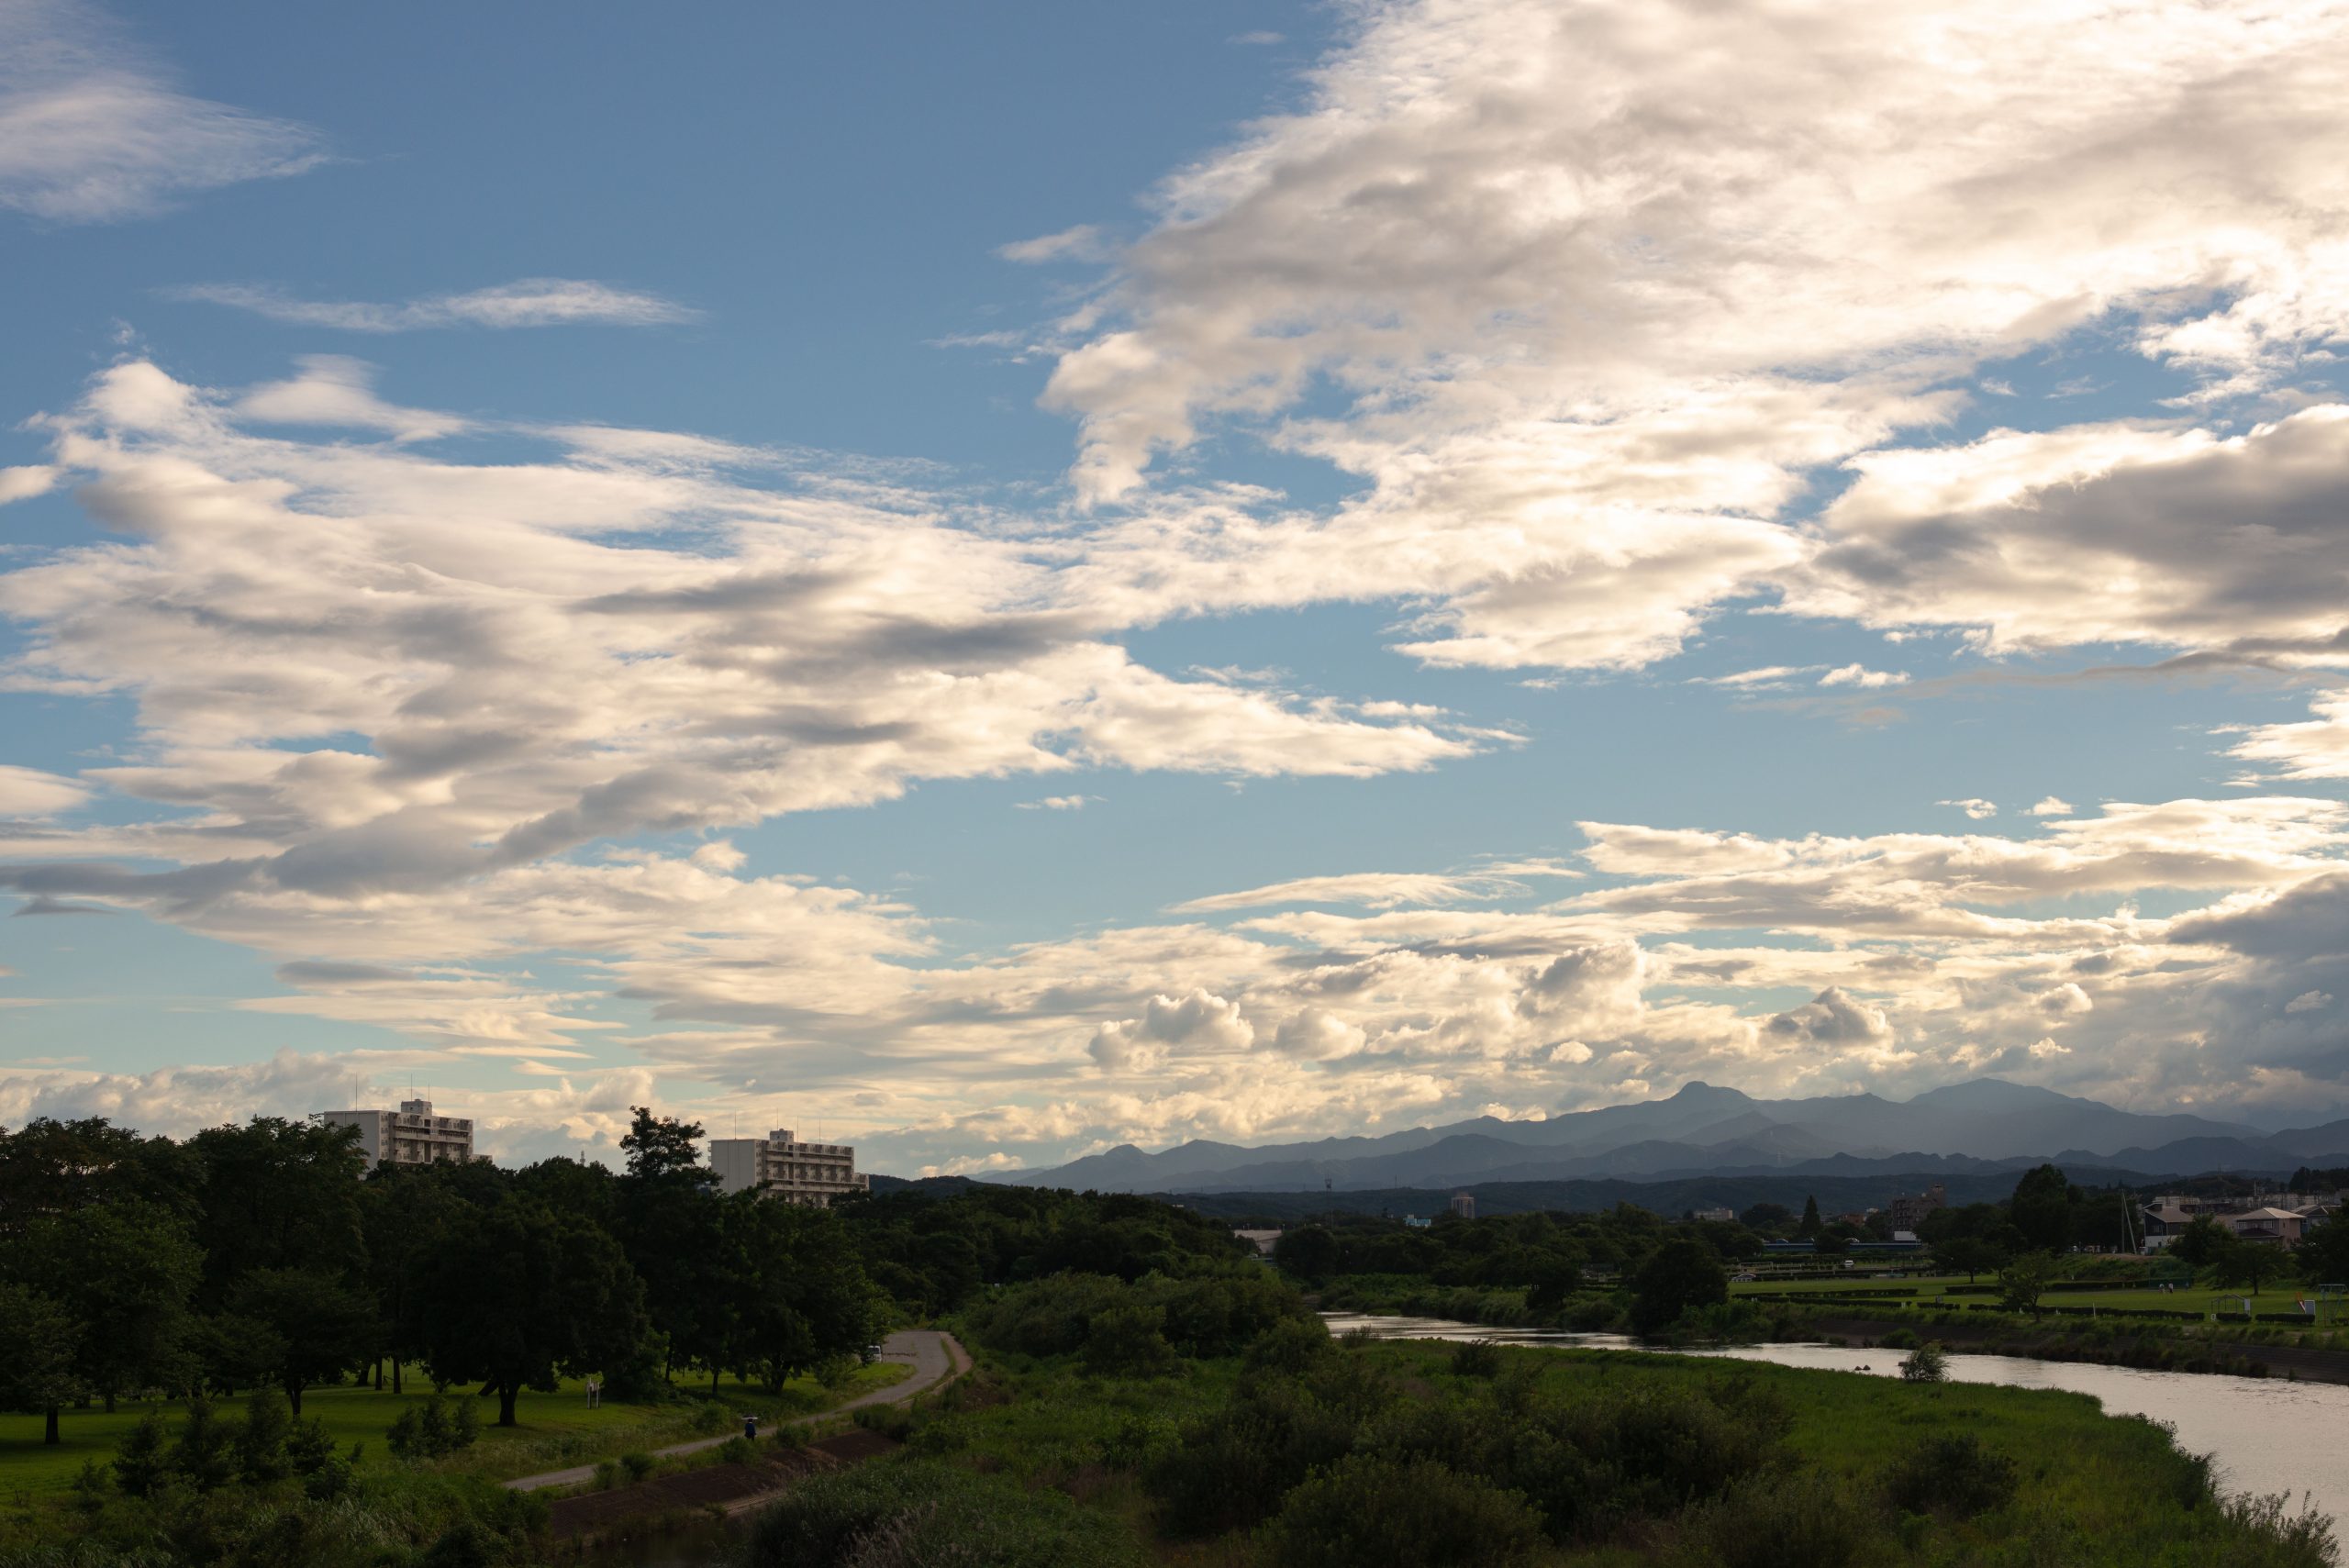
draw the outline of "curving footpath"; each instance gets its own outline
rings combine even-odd
[[[907,1379],[868,1393],[827,1410],[792,1419],[788,1424],[807,1424],[841,1416],[859,1407],[883,1404],[901,1404],[968,1371],[972,1363],[967,1352],[948,1334],[939,1330],[899,1330],[886,1337],[880,1360],[911,1362],[913,1372]],[[596,1465],[588,1464],[503,1482],[507,1489],[526,1491],[583,1484],[595,1478]],[[655,1458],[680,1456],[719,1447],[738,1433],[730,1433],[653,1450]]]

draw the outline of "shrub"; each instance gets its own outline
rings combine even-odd
[[[1874,1537],[1867,1519],[1833,1482],[1814,1471],[1789,1476],[1751,1476],[1717,1499],[1690,1511],[1685,1535],[1706,1551],[1708,1562],[1720,1568],[1848,1568],[1881,1558],[1870,1551]]]
[[[1481,1568],[1526,1562],[1542,1542],[1542,1520],[1522,1496],[1425,1459],[1400,1462],[1359,1453],[1315,1473],[1291,1493],[1268,1533],[1274,1560],[1284,1568],[1355,1568],[1373,1562],[1386,1568]]]
[[[238,1430],[236,1444],[239,1477],[249,1484],[265,1485],[284,1477],[290,1471],[285,1450],[294,1427],[290,1406],[283,1393],[272,1386],[256,1390],[248,1400],[246,1419]]]
[[[1345,1398],[1327,1399],[1297,1379],[1267,1378],[1244,1386],[1224,1408],[1185,1427],[1178,1444],[1147,1471],[1146,1482],[1170,1530],[1182,1535],[1206,1535],[1258,1524],[1276,1512],[1286,1493],[1317,1467],[1332,1462],[1351,1451],[1359,1416]],[[1332,1364],[1341,1368],[1364,1364],[1353,1358],[1339,1358]]]
[[[631,1451],[621,1454],[619,1463],[631,1483],[642,1482],[657,1468],[659,1462],[651,1454],[640,1451]]]
[[[1318,1318],[1286,1318],[1263,1331],[1248,1346],[1244,1363],[1252,1371],[1269,1371],[1291,1373],[1302,1373],[1332,1351],[1335,1343]]]
[[[162,1484],[167,1475],[165,1424],[160,1411],[150,1409],[119,1443],[112,1465],[117,1484],[124,1494],[136,1497],[147,1496]]]
[[[387,1432],[387,1444],[397,1457],[413,1462],[439,1458],[472,1446],[479,1435],[479,1418],[472,1399],[461,1396],[451,1403],[436,1391],[419,1405],[412,1405],[403,1410]]]
[[[1092,1323],[1084,1349],[1085,1370],[1097,1375],[1151,1375],[1166,1370],[1174,1361],[1174,1351],[1163,1332],[1164,1315],[1159,1308],[1128,1305],[1100,1314]]]
[[[593,1473],[592,1486],[598,1491],[611,1491],[620,1484],[620,1468],[614,1461],[607,1460],[596,1462]]]
[[[1984,1445],[1970,1433],[1926,1440],[1897,1462],[1887,1474],[1887,1494],[1896,1506],[1913,1514],[1944,1510],[1965,1518],[2002,1506],[2012,1498],[2019,1485],[2018,1467],[2012,1459]]]
[[[807,1477],[761,1513],[746,1544],[745,1568],[1137,1568],[1141,1560],[1124,1527],[1108,1515],[1085,1510],[1062,1493],[1047,1488],[1031,1491],[1008,1476],[985,1476],[933,1461],[899,1461]]]
[[[1935,1384],[1946,1381],[1949,1375],[1946,1356],[1938,1341],[1927,1341],[1915,1349],[1901,1363],[1899,1371],[1902,1379],[1909,1383]]]
[[[716,1451],[718,1462],[728,1464],[748,1464],[757,1457],[757,1447],[751,1440],[738,1435],[726,1440]]]
[[[851,1414],[852,1422],[860,1428],[876,1432],[895,1441],[903,1442],[910,1436],[915,1422],[912,1414],[905,1407],[888,1405],[874,1405],[856,1407]]]
[[[1465,1378],[1492,1378],[1499,1372],[1502,1362],[1499,1347],[1491,1340],[1476,1340],[1457,1344],[1453,1347],[1450,1360],[1450,1369],[1453,1375]]]

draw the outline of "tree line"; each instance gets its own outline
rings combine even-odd
[[[172,1140],[92,1120],[39,1120],[0,1137],[0,1407],[43,1413],[53,1443],[61,1407],[156,1393],[181,1396],[277,1387],[298,1417],[304,1387],[363,1374],[398,1390],[412,1364],[439,1387],[465,1384],[498,1399],[499,1423],[512,1426],[523,1389],[551,1389],[562,1375],[601,1374],[616,1397],[646,1397],[678,1372],[745,1373],[769,1383],[866,1344],[885,1305],[834,1215],[749,1195],[720,1196],[692,1147],[701,1129],[637,1109],[622,1173],[561,1157],[508,1172],[484,1162],[368,1168],[353,1129],[265,1117]]]

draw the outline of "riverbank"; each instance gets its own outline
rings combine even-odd
[[[979,1371],[940,1401],[917,1403],[899,1451],[849,1474],[798,1481],[767,1507],[732,1563],[739,1568],[818,1568],[852,1560],[857,1540],[889,1540],[908,1562],[952,1540],[988,1564],[1197,1562],[1225,1568],[1311,1568],[1332,1563],[1674,1564],[1675,1568],[2006,1563],[2316,1568],[2337,1562],[2328,1525],[2271,1504],[2221,1496],[2207,1463],[2182,1452],[2157,1425],[2104,1415],[2091,1397],[1982,1385],[1915,1385],[1857,1375],[1670,1354],[1322,1340],[1286,1330],[1242,1357],[1176,1361],[1145,1375],[1115,1375],[1078,1356],[1031,1357],[979,1350]]]
[[[1830,1341],[1905,1349],[1930,1339],[1945,1346],[2002,1355],[2193,1373],[2278,1377],[2349,1385],[2349,1351],[2285,1343],[2269,1343],[2149,1330],[2130,1318],[2113,1318],[2085,1328],[2074,1322],[2032,1329],[2013,1323],[1982,1324],[1940,1317],[1857,1316],[1812,1311],[1800,1321],[1806,1330]]]

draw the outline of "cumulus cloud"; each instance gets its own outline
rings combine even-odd
[[[271,286],[221,284],[188,284],[165,291],[171,297],[220,305],[290,324],[377,334],[450,327],[473,327],[497,329],[572,325],[656,326],[694,321],[700,313],[658,295],[595,281],[540,277],[468,292],[436,295],[395,304],[304,300]]]
[[[24,465],[0,468],[0,505],[31,498],[46,493],[54,486],[58,473],[51,465]]]
[[[1998,808],[1996,804],[1985,799],[1970,797],[1939,801],[1939,805],[1960,809],[1970,818],[1976,820],[1985,820],[1995,817],[1998,814]]]
[[[2325,598],[2321,571],[2282,582],[2295,533],[2326,516],[2337,407],[2314,408],[2239,439],[2159,424],[1990,437],[1952,453],[1890,443],[1955,411],[1965,373],[2089,326],[2118,322],[2138,353],[2199,379],[2207,395],[2249,396],[2321,358],[2345,323],[2335,150],[2322,135],[2349,23],[2334,7],[2202,6],[2189,27],[2166,11],[1952,2],[1843,16],[1804,9],[1452,0],[1360,7],[1345,43],[1309,76],[1307,101],[1163,183],[1155,223],[1069,318],[1045,402],[1078,421],[1077,493],[1138,514],[1104,535],[1163,604],[1411,595],[1427,606],[1405,651],[1436,663],[1624,668],[1675,653],[1722,601],[1777,585],[1796,608],[1881,625],[1960,625],[1998,646],[2218,637]],[[1361,477],[1363,495],[1329,514],[1238,515],[1216,499],[1151,488],[1155,460],[1233,426]],[[2229,525],[2247,547],[2198,587],[2173,544],[2249,502],[2256,513]],[[1848,462],[1861,477],[1812,532],[1787,527],[1810,475]],[[2162,520],[2140,541],[2114,524],[2140,489]],[[1975,475],[1934,500],[1920,479],[1941,465]],[[2099,562],[2083,594],[2077,542]]]
[[[1901,685],[1912,679],[1907,673],[1872,670],[1855,662],[1831,670],[1820,678],[1819,684],[1823,687],[1852,686],[1863,689],[1876,689]]]
[[[106,222],[150,215],[204,190],[243,181],[298,174],[317,166],[326,157],[317,135],[304,126],[181,93],[161,69],[142,59],[92,11],[71,0],[15,0],[0,11],[0,205],[61,223]]]
[[[1097,1029],[1087,1049],[1097,1063],[1109,1070],[1125,1071],[1155,1064],[1169,1050],[1191,1053],[1242,1052],[1254,1041],[1255,1032],[1236,1004],[1205,991],[1196,989],[1180,997],[1152,995],[1141,1017],[1105,1023]]]
[[[2051,794],[2026,809],[2026,815],[2036,817],[2066,817],[2072,815],[2075,809],[2072,805]]]
[[[1890,1042],[1894,1032],[1885,1011],[1857,1000],[1839,987],[1830,987],[1819,993],[1809,1003],[1771,1018],[1765,1029],[1774,1041],[1842,1051],[1854,1047],[1881,1046]]]
[[[1077,794],[1047,796],[1032,801],[1017,803],[1019,809],[1030,810],[1041,809],[1058,812],[1071,812],[1084,809],[1087,805],[1096,802],[1098,797]]]

